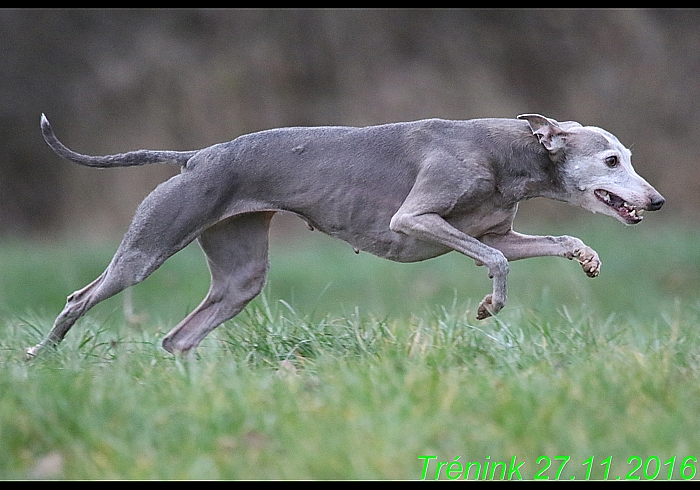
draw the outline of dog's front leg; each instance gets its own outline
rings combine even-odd
[[[507,275],[509,271],[508,261],[502,252],[456,229],[439,215],[434,213],[418,214],[404,213],[400,211],[392,218],[390,226],[393,231],[407,235],[420,240],[438,243],[453,249],[465,255],[486,266],[489,271],[489,277],[493,279],[493,292],[485,297],[479,306],[476,319],[484,319],[499,312],[505,304],[507,297]]]
[[[581,264],[584,271],[589,277],[596,277],[599,273],[602,265],[597,253],[591,248],[587,246],[578,238],[567,236],[533,236],[521,234],[511,230],[505,234],[491,234],[480,238],[482,242],[501,251],[508,260],[516,260],[533,257],[548,256],[557,256],[577,261]]]

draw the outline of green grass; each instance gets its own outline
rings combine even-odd
[[[73,243],[55,245],[8,241],[0,246],[0,478],[135,479],[267,479],[422,478],[465,478],[461,469],[475,461],[502,469],[496,462],[516,463],[521,477],[548,476],[561,479],[610,478],[630,476],[659,479],[692,477],[700,464],[700,381],[700,233],[694,229],[657,225],[651,218],[639,227],[622,227],[612,222],[561,229],[548,225],[544,231],[576,234],[599,251],[604,264],[600,278],[587,279],[576,263],[552,258],[515,262],[511,267],[508,304],[498,318],[479,322],[474,319],[477,304],[491,286],[484,269],[455,254],[417,264],[395,264],[353,252],[349,246],[313,233],[308,240],[272,244],[270,280],[263,296],[205,340],[194,360],[177,360],[160,348],[159,339],[203,298],[209,283],[204,258],[196,247],[188,247],[127,296],[120,295],[97,306],[73,328],[60,348],[26,364],[22,351],[46,333],[68,294],[93,279],[106,265],[115,247]],[[134,310],[124,316],[128,300]]]

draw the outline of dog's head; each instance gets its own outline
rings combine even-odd
[[[626,224],[635,224],[641,222],[643,210],[655,211],[661,208],[665,200],[654,188],[635,172],[632,166],[630,150],[623,146],[614,135],[600,128],[581,125],[575,122],[560,122],[535,114],[525,114],[517,117],[527,121],[533,133],[548,152],[553,163],[558,166],[564,187],[564,195],[559,197],[566,201],[592,211],[612,216]]]

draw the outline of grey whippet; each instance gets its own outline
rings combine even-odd
[[[162,346],[171,353],[184,353],[196,348],[203,338],[217,326],[239,313],[262,289],[268,268],[268,226],[276,211],[295,213],[312,227],[350,243],[356,249],[399,262],[421,261],[455,250],[486,266],[494,288],[478,306],[478,320],[500,312],[506,301],[506,279],[510,260],[539,256],[558,256],[579,261],[588,277],[597,277],[601,264],[596,252],[575,237],[526,236],[511,229],[519,201],[544,196],[612,216],[629,225],[640,222],[643,210],[659,210],[665,199],[632,169],[630,152],[609,131],[572,122],[561,122],[531,113],[512,119],[482,119],[455,121],[434,119],[366,127],[305,127],[274,129],[241,136],[234,140],[196,151],[136,151],[98,158],[75,153],[58,141],[43,114],[41,126],[45,140],[57,154],[78,164],[95,167],[115,167],[162,163],[179,164],[183,171],[157,187],[139,206],[132,223],[109,266],[96,280],[69,296],[66,304],[45,340],[26,351],[31,358],[42,346],[58,344],[78,318],[95,304],[145,279],[168,258],[197,238],[206,256],[211,273],[211,287],[204,301],[164,338]]]

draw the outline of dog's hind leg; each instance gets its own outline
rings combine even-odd
[[[211,274],[211,284],[209,292],[201,304],[178,325],[167,334],[162,344],[167,351],[176,354],[183,354],[195,349],[205,336],[222,323],[238,314],[263,289],[268,269],[268,231],[273,212],[261,212],[234,216],[216,224],[202,233],[199,242],[207,258]]]
[[[160,185],[141,203],[129,228],[107,269],[93,282],[69,296],[65,307],[56,319],[49,334],[42,342],[26,351],[28,358],[34,357],[43,346],[56,346],[80,317],[98,303],[145,279],[168,258],[192,241],[206,228],[217,221],[216,203],[205,199],[206,188],[184,173],[174,177]],[[198,206],[191,205],[199,202]]]
[[[25,350],[28,359],[35,357],[44,346],[55,346],[59,344],[73,325],[91,308],[98,303],[114,295],[140,280],[136,278],[131,279],[120,270],[110,265],[98,278],[83,288],[71,294],[67,299],[66,305],[54,322],[53,326],[47,337],[38,344]]]

